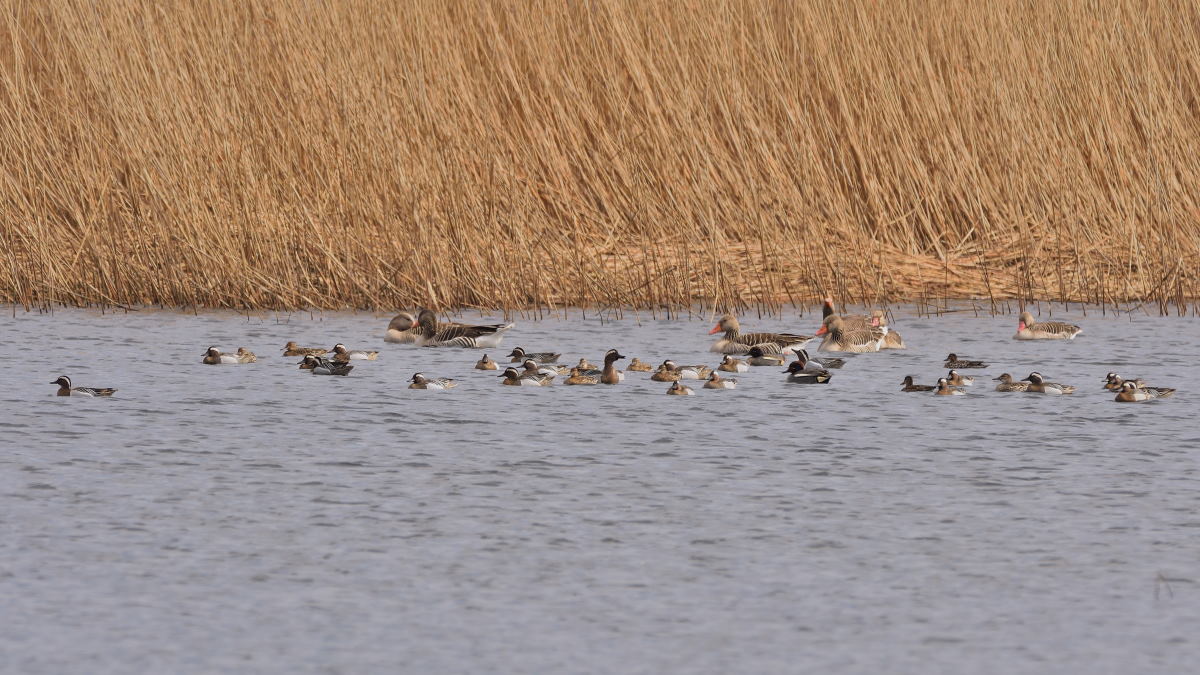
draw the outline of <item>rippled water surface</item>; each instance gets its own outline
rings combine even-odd
[[[54,312],[10,312],[0,319],[0,336],[10,348],[0,391],[0,591],[6,628],[0,633],[0,664],[5,672],[422,672],[607,672],[1190,673],[1200,655],[1200,525],[1199,322],[1195,319],[1055,313],[1086,327],[1075,342],[1015,342],[1015,318],[961,313],[926,319],[899,310],[894,323],[911,349],[854,356],[827,386],[787,385],[778,368],[752,368],[736,391],[698,391],[695,397],[667,397],[665,385],[633,372],[619,387],[502,388],[495,374],[470,369],[479,352],[384,344],[385,316]],[[706,321],[601,320],[519,320],[496,357],[517,346],[598,360],[609,346],[642,360],[716,364]],[[932,384],[948,351],[991,362],[986,374],[1041,372],[1080,391],[1064,398],[994,393],[988,383],[962,398],[900,393],[904,374]],[[312,376],[278,354],[284,341],[381,350],[346,378]],[[1109,369],[1181,390],[1173,399],[1146,404],[1117,405],[1099,383]],[[80,385],[118,387],[113,400],[53,396],[59,373]],[[201,366],[208,345],[257,351],[258,364]],[[815,330],[819,313],[776,319],[743,318],[744,329]],[[406,380],[416,371],[460,381],[452,391],[409,391]]]

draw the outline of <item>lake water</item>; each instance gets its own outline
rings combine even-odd
[[[480,352],[384,344],[387,316],[63,311],[43,314],[7,311],[0,332],[10,350],[0,391],[0,590],[5,628],[0,634],[0,671],[26,673],[377,672],[688,673],[1191,673],[1200,654],[1200,426],[1196,422],[1200,319],[1055,313],[1085,327],[1072,342],[1014,342],[1016,319],[960,313],[926,319],[898,310],[894,322],[910,349],[853,356],[827,386],[790,385],[777,367],[740,374],[741,388],[673,398],[641,372],[615,387],[503,388],[495,373],[471,370]],[[716,364],[706,321],[584,320],[577,311],[567,319],[519,320],[496,357],[517,346],[598,361],[609,346],[647,361]],[[382,355],[344,378],[312,376],[279,354],[287,339],[306,345],[379,349]],[[947,352],[990,361],[987,379],[962,398],[900,393],[904,374],[933,384]],[[1109,370],[1180,390],[1171,400],[1118,405],[1100,383]],[[1080,391],[1061,398],[992,392],[990,378],[1006,371],[1020,378],[1035,369]],[[50,382],[62,373],[79,385],[120,388],[113,399],[59,398]],[[255,350],[256,364],[206,367],[199,361],[208,345]],[[774,320],[744,317],[743,328],[813,332],[820,313]],[[407,379],[416,371],[461,382],[451,391],[407,391]]]

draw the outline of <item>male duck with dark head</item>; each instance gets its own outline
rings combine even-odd
[[[56,380],[50,383],[58,385],[57,396],[109,397],[118,390],[111,388],[72,387],[72,382],[68,376],[63,375],[58,377]]]

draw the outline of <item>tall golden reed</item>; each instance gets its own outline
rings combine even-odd
[[[207,2],[42,2],[0,2],[0,300],[31,306],[100,303],[253,308],[451,306],[768,306],[833,293],[846,302],[968,296],[1181,303],[1200,296],[1200,9],[1196,2],[751,1]]]

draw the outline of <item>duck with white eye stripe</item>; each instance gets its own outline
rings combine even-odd
[[[724,354],[721,362],[717,368],[718,371],[727,372],[743,373],[749,371],[749,366],[745,361],[735,358],[728,354]]]
[[[666,369],[679,375],[679,379],[693,379],[698,380],[705,379],[713,370],[705,365],[677,365],[673,360],[667,360],[659,367]]]
[[[69,377],[64,375],[49,384],[58,384],[60,386],[55,396],[72,396],[95,397],[110,397],[118,389],[110,388],[78,387],[72,387],[72,383]]]
[[[675,395],[690,396],[694,395],[694,390],[684,385],[680,381],[675,381],[666,393],[669,395]]]
[[[731,379],[721,378],[717,371],[712,371],[707,378],[703,388],[708,389],[734,389],[737,387],[738,379]]]
[[[1118,402],[1139,402],[1152,400],[1169,397],[1176,391],[1172,388],[1150,387],[1139,387],[1133,382],[1124,382],[1120,391],[1117,395],[1114,400]]]
[[[332,360],[336,362],[343,363],[353,360],[376,360],[378,356],[378,351],[356,350],[348,350],[344,344],[338,343],[330,350],[333,354]]]
[[[542,374],[552,379],[560,374],[559,366],[552,364],[546,365],[540,364],[531,359],[526,359],[522,365],[523,368],[522,377],[529,376],[536,374]]]
[[[1050,382],[1045,381],[1044,376],[1038,372],[1034,372],[1022,380],[1030,383],[1027,393],[1031,393],[1053,395],[1073,394],[1077,388],[1074,386]]]
[[[243,363],[236,354],[223,354],[216,346],[211,346],[206,352],[201,362],[208,365],[236,364]]]
[[[456,380],[448,378],[429,378],[418,372],[413,375],[408,389],[445,390],[457,386]]]
[[[950,385],[949,381],[945,378],[940,378],[937,383],[937,388],[934,392],[934,395],[946,396],[953,395],[965,395],[965,392]]]
[[[516,347],[511,351],[509,355],[511,363],[522,363],[526,360],[532,360],[542,364],[553,363],[561,359],[562,354],[553,352],[526,352],[522,347]]]
[[[322,357],[311,355],[306,355],[302,361],[297,363],[299,369],[306,370],[310,370],[313,375],[327,375],[346,376],[353,370],[354,366],[346,363],[339,363],[331,361]]]
[[[964,376],[957,372],[957,370],[951,369],[945,377],[952,386],[973,386],[974,381],[974,377],[970,376]]]
[[[552,384],[553,380],[550,376],[540,373],[534,373],[530,375],[521,375],[515,368],[509,367],[498,377],[503,378],[502,385],[513,386],[548,386]]]

